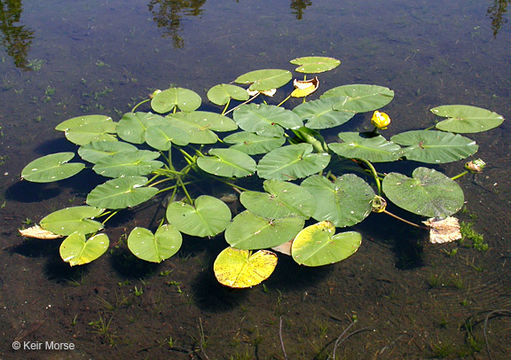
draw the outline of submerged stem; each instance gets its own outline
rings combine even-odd
[[[119,210],[115,210],[117,211],[114,211],[104,220],[102,222],[103,225],[110,219],[119,212]]]
[[[132,113],[135,112],[136,109],[141,105],[147,102],[151,101],[150,97],[149,99],[146,99],[140,102],[133,107],[131,111]]]
[[[254,99],[260,95],[260,92],[258,92],[258,93],[250,98],[244,102],[240,104],[228,111],[223,114],[224,116],[232,112],[241,106],[250,102],[254,100]]]
[[[467,171],[464,171],[461,173],[453,177],[451,177],[451,180],[455,180],[462,177],[470,172],[466,170]]]
[[[292,95],[289,95],[276,106],[279,107],[283,104],[292,97],[290,96]]]
[[[417,224],[400,217],[386,210],[383,210],[382,212],[393,217],[398,220],[403,222],[407,224],[418,228],[423,229],[429,230],[429,227],[423,226]]]

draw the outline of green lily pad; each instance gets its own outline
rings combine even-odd
[[[166,125],[167,121],[161,116],[156,114],[143,112],[139,112],[131,113],[131,112],[123,115],[117,127],[117,133],[120,138],[130,143],[141,144],[145,141],[145,131],[151,126]]]
[[[174,126],[170,125],[163,126],[151,126],[146,130],[145,135],[145,140],[148,145],[158,150],[166,151],[170,149],[172,143],[173,143],[179,146],[184,146],[189,143],[190,135],[186,131]]]
[[[172,126],[179,128],[184,131],[189,135],[189,142],[195,144],[213,144],[217,142],[218,138],[216,134],[210,129],[210,126],[205,126],[192,120],[194,118],[190,118],[187,113],[177,113],[166,116]]]
[[[283,86],[289,82],[292,78],[292,73],[286,70],[276,69],[265,69],[248,72],[242,75],[235,79],[235,82],[241,84],[251,84],[249,89],[253,91],[265,91],[278,88]]]
[[[77,206],[75,207],[70,207],[59,210],[52,213],[43,218],[40,222],[40,226],[44,229],[50,231],[55,234],[66,236],[78,231],[83,234],[87,234],[96,232],[102,229],[103,225],[99,222],[91,219],[98,216],[103,213],[103,209],[89,206]]]
[[[207,93],[207,96],[210,101],[218,105],[224,105],[228,103],[230,99],[241,101],[246,101],[249,97],[248,93],[245,89],[235,85],[229,84],[218,84],[209,89]]]
[[[202,195],[195,199],[193,206],[182,202],[171,202],[167,208],[166,214],[167,220],[181,232],[189,235],[201,237],[210,236],[214,236],[225,230],[231,219],[231,213],[229,207],[222,201],[214,197],[206,195]]]
[[[305,126],[312,129],[326,129],[335,127],[343,124],[350,120],[356,113],[352,111],[334,110],[333,105],[338,103],[338,100],[335,96],[330,98],[325,98],[306,102],[295,107],[292,111],[298,115],[302,121],[307,121]]]
[[[61,244],[59,250],[61,258],[64,262],[68,262],[71,266],[87,264],[95,260],[105,253],[109,246],[109,240],[107,234],[98,234],[86,240],[84,234],[76,232],[69,235]]]
[[[427,217],[439,217],[443,218],[453,214],[460,210],[464,203],[464,195],[460,186],[454,181],[442,173],[430,168],[419,167],[414,170],[411,178],[399,173],[390,173],[383,179],[383,191],[390,201],[402,208],[415,214]]]
[[[257,285],[268,278],[273,272],[277,264],[278,258],[276,254],[267,250],[261,250],[254,253],[246,250],[241,250],[230,247],[225,249],[219,254],[215,260],[213,268],[217,280],[223,285],[233,288],[248,288]]]
[[[80,172],[85,166],[83,163],[67,163],[76,155],[71,152],[62,152],[48,155],[38,158],[32,161],[24,167],[21,173],[21,178],[31,182],[42,183],[52,182],[68,178]]]
[[[121,152],[134,151],[138,149],[133,145],[125,142],[117,141],[99,141],[97,142],[93,142],[82,146],[78,149],[78,153],[82,159],[91,163],[95,163],[101,159],[110,156],[114,155]]]
[[[182,242],[182,234],[171,225],[163,225],[153,234],[150,230],[140,227],[135,227],[130,233],[128,237],[127,244],[130,251],[137,257],[143,260],[151,262],[159,263],[173,256],[180,249]]]
[[[65,131],[65,137],[71,142],[78,145],[84,145],[96,141],[115,141],[118,139],[113,135],[116,131],[117,124],[112,121],[104,121],[102,122],[86,124],[70,128]]]
[[[430,109],[436,115],[449,118],[436,124],[436,128],[444,131],[448,131],[458,133],[475,133],[489,130],[499,126],[504,120],[503,116],[485,109],[473,106],[463,105],[445,105]]]
[[[232,149],[212,149],[208,151],[211,156],[198,157],[197,162],[198,167],[204,171],[218,176],[229,177],[243,177],[251,175],[256,171],[256,163],[250,156],[243,152]]]
[[[114,179],[108,181],[95,187],[87,196],[86,203],[93,206],[110,209],[121,209],[138,205],[146,201],[155,196],[158,191],[158,189],[154,187],[147,187],[143,186],[147,183],[147,178],[140,176],[125,176]]]
[[[390,90],[389,88],[376,85],[358,84],[353,84],[349,85],[345,85],[333,88],[325,92],[320,98],[325,99],[331,97],[338,97],[338,102],[332,106],[336,110],[352,111],[358,113],[371,111],[379,109],[391,102],[394,96],[394,91]]]
[[[283,128],[286,129],[294,129],[299,128],[303,125],[302,122],[297,114],[289,110],[272,105],[260,104],[246,104],[234,111],[233,118],[240,128],[247,131],[256,133],[263,136],[282,136],[284,132]]]
[[[357,251],[361,244],[361,235],[357,232],[353,231],[335,234],[336,227],[329,221],[322,221],[322,222],[309,226],[300,231],[293,241],[291,253],[294,260],[299,264],[314,267],[335,263],[343,260],[351,256]]]
[[[62,122],[58,124],[55,128],[55,130],[62,131],[66,131],[73,128],[94,124],[100,126],[98,127],[103,127],[102,123],[106,123],[110,124],[114,122],[111,117],[103,115],[87,115],[83,116],[80,116],[69,119]]]
[[[230,148],[241,151],[248,154],[248,155],[265,154],[274,149],[278,148],[285,143],[285,137],[270,137],[258,135],[254,133],[244,131],[240,131],[230,135],[224,138],[223,141],[228,144],[235,144],[230,146]]]
[[[324,176],[316,175],[312,176],[304,180],[301,185],[309,191],[316,200],[316,209],[313,218],[319,221],[327,220],[333,223],[337,227],[344,227],[354,225],[364,220],[371,212],[372,207],[371,204],[375,194],[372,188],[361,178],[353,174],[346,174],[338,177],[333,183]]]
[[[391,162],[399,159],[402,155],[400,146],[388,141],[381,135],[369,138],[361,137],[359,133],[353,132],[342,132],[337,135],[342,141],[342,143],[331,143],[327,146],[338,155],[348,158],[354,158],[366,160],[372,162]]]
[[[154,159],[158,158],[161,154],[159,152],[144,150],[137,150],[133,151],[121,152],[110,156],[99,159],[92,169],[98,174],[107,177],[112,177],[145,175],[149,174],[153,171],[162,167],[163,163]]]
[[[276,180],[266,180],[263,185],[266,192],[246,191],[240,195],[240,201],[244,207],[254,214],[268,218],[275,219],[295,216],[299,216],[307,219],[311,217],[314,213],[316,205],[316,201],[306,189],[298,185],[292,183]]]
[[[304,57],[296,58],[290,61],[290,63],[296,65],[301,65],[294,70],[298,72],[310,74],[312,73],[316,74],[331,70],[335,68],[341,64],[341,61],[330,57],[325,57],[312,56],[308,57]]]
[[[312,145],[305,143],[300,144],[290,145],[273,150],[262,158],[259,162],[257,167],[258,175],[265,179],[290,180],[305,177],[320,171],[326,167],[330,160],[330,155],[326,153],[312,153]]]
[[[409,160],[413,160],[432,164],[446,163],[460,160],[472,155],[477,152],[478,146],[475,141],[458,134],[454,134],[442,131],[428,130],[415,130],[401,133],[391,137],[391,141],[406,147],[403,150],[403,155]]]
[[[291,217],[276,219],[270,219],[256,215],[248,211],[244,211],[236,216],[227,228],[224,235],[227,242],[233,247],[240,249],[251,250],[269,248],[280,245],[291,240],[303,228],[304,220],[302,217]]]
[[[236,130],[238,126],[233,120],[226,116],[219,114],[211,112],[201,111],[195,111],[184,114],[186,121],[196,124],[200,128],[213,130],[215,131],[224,132]]]
[[[181,111],[188,112],[193,111],[200,107],[202,101],[200,96],[195,91],[183,88],[177,87],[175,88],[170,88],[162,91],[156,94],[151,101],[151,106],[154,111],[158,113],[166,113],[172,111],[177,106]]]

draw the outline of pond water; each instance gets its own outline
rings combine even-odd
[[[388,1],[179,1],[90,0],[85,2],[54,0],[38,1],[0,0],[0,185],[0,359],[97,359],[122,357],[188,359],[331,359],[337,338],[336,359],[418,359],[431,358],[508,359],[511,355],[511,283],[510,208],[511,200],[509,121],[494,130],[470,136],[480,144],[479,156],[489,163],[483,174],[460,178],[467,204],[459,217],[484,236],[488,251],[461,246],[427,244],[427,233],[408,229],[398,222],[375,213],[355,229],[363,234],[363,243],[357,254],[338,264],[317,268],[303,268],[284,258],[265,285],[238,292],[218,285],[211,271],[213,259],[226,244],[220,239],[186,241],[179,254],[155,267],[130,258],[120,246],[88,266],[71,268],[58,257],[58,242],[24,240],[17,231],[53,211],[67,206],[80,205],[97,180],[79,177],[53,184],[36,184],[19,181],[20,170],[33,158],[59,151],[75,151],[53,127],[62,121],[78,115],[99,113],[118,118],[154,90],[175,85],[191,89],[203,96],[212,85],[230,81],[251,70],[267,68],[293,69],[288,60],[301,56],[333,56],[343,63],[320,78],[324,89],[351,83],[379,84],[395,90],[395,99],[385,108],[394,120],[386,135],[430,126],[435,119],[428,109],[442,104],[468,104],[487,108],[509,118],[511,111],[511,26],[507,23],[506,0]],[[156,208],[149,205],[113,222],[109,232],[113,244],[134,226],[148,226]],[[41,350],[11,350],[14,341],[43,343]],[[46,341],[73,344],[75,350],[43,351]],[[461,171],[460,162],[435,167],[452,177]],[[371,115],[367,114],[351,125],[350,131],[364,129]],[[274,100],[277,104],[286,94],[277,94]]]

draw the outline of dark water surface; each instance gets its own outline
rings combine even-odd
[[[220,239],[187,241],[178,255],[155,267],[133,260],[120,247],[87,266],[71,269],[58,258],[58,242],[23,240],[16,230],[60,208],[81,204],[97,179],[78,178],[42,185],[18,181],[21,169],[31,160],[48,153],[74,149],[52,128],[61,121],[82,114],[102,113],[116,119],[155,89],[173,84],[195,90],[205,99],[205,91],[217,83],[229,82],[249,70],[268,68],[294,69],[287,61],[298,56],[320,55],[341,58],[342,65],[321,77],[323,89],[354,82],[387,86],[396,91],[395,100],[385,108],[395,121],[385,135],[430,126],[434,120],[428,109],[442,104],[469,104],[494,110],[508,119],[511,113],[511,29],[506,12],[507,1],[395,1],[204,1],[12,1],[0,0],[0,200],[0,359],[54,359],[155,358],[180,359],[284,359],[280,337],[289,359],[326,359],[332,355],[336,340],[356,318],[335,351],[337,359],[423,359],[430,358],[507,359],[511,358],[511,258],[509,209],[511,202],[509,119],[499,128],[470,136],[480,144],[479,156],[488,162],[485,174],[461,178],[468,209],[458,216],[463,220],[472,221],[490,247],[486,253],[460,246],[455,256],[447,255],[457,244],[435,246],[428,244],[424,232],[409,230],[393,220],[374,214],[357,228],[363,235],[363,245],[354,256],[333,266],[305,269],[282,257],[276,271],[265,285],[237,292],[219,286],[212,274],[212,262],[225,243]],[[133,226],[146,226],[154,214],[154,208],[144,208],[112,223],[109,234],[112,244]],[[12,341],[74,343],[74,351],[11,350]],[[450,176],[460,173],[462,163],[437,167]],[[363,129],[369,121],[369,113],[350,128]],[[277,94],[275,103],[286,95]]]

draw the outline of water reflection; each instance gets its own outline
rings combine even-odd
[[[15,23],[19,23],[22,11],[22,5],[21,0],[0,0],[0,30],[2,34],[2,43],[6,49],[8,55],[12,57],[16,66],[25,70],[31,69],[27,65],[27,56],[33,37],[33,31],[29,30],[23,25]]]
[[[491,20],[491,27],[493,31],[493,35],[495,38],[498,33],[502,26],[508,20],[504,16],[507,10],[508,0],[494,0],[492,5],[488,8],[487,13]]]
[[[296,18],[299,20],[301,20],[303,16],[303,12],[306,8],[308,6],[312,5],[312,1],[310,0],[291,0],[291,3],[290,8],[292,9],[292,13],[295,14]]]

